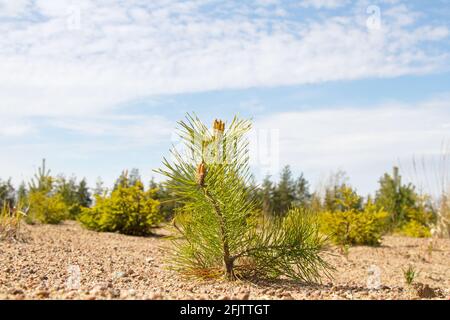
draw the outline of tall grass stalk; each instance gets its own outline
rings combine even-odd
[[[18,208],[13,207],[12,209],[8,204],[4,204],[0,212],[0,241],[21,241],[24,239],[23,234],[21,228],[21,223],[23,218],[26,214]]]
[[[424,156],[419,158],[413,157],[412,166],[412,173],[410,173],[410,179],[416,182],[415,184],[419,186],[419,190],[422,195],[429,195],[431,203],[436,215],[435,224],[431,229],[433,236],[443,238],[450,238],[450,140],[442,142],[440,154],[438,157],[434,157],[428,158]]]

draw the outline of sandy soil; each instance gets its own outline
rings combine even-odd
[[[74,222],[67,222],[56,226],[44,225],[26,226],[27,242],[19,243],[0,242],[0,299],[414,299],[423,298],[450,299],[450,240],[415,239],[395,236],[384,237],[382,246],[377,248],[361,247],[350,248],[347,256],[338,248],[332,248],[327,258],[336,268],[333,281],[325,279],[323,285],[307,285],[296,282],[282,280],[271,282],[248,283],[239,281],[234,283],[216,280],[200,281],[187,280],[180,275],[167,269],[167,265],[164,261],[168,241],[163,237],[145,238],[87,231]],[[405,285],[403,271],[408,265],[413,265],[419,273],[414,287]],[[369,289],[367,284],[376,286],[379,279],[379,289]]]

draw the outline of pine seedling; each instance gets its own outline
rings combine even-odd
[[[235,118],[227,127],[223,121],[215,119],[212,131],[195,116],[187,115],[186,120],[179,122],[179,134],[184,147],[171,149],[172,161],[164,159],[163,168],[156,171],[168,178],[166,184],[167,188],[173,192],[182,204],[175,216],[172,226],[175,233],[173,240],[174,250],[171,261],[173,267],[184,274],[207,277],[223,275],[228,280],[251,276],[260,276],[272,278],[283,276],[310,282],[318,282],[323,274],[329,275],[330,266],[321,256],[325,243],[312,216],[299,210],[292,210],[286,217],[278,219],[264,219],[256,214],[258,203],[251,196],[249,160],[249,145],[245,135],[251,128],[251,122]]]

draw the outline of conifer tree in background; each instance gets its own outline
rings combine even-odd
[[[63,175],[59,175],[55,180],[55,193],[61,196],[63,202],[67,205],[68,209],[69,218],[74,219],[82,211],[78,203],[77,185],[75,177],[67,178]]]
[[[347,175],[344,171],[340,170],[330,175],[329,180],[325,188],[325,193],[323,199],[323,210],[331,212],[342,211],[349,209],[344,207],[341,203],[345,202],[346,193],[350,190],[353,194],[354,199],[356,199],[359,201],[352,201],[352,209],[357,211],[363,209],[363,200],[349,184]]]
[[[93,201],[92,200],[91,194],[87,185],[86,179],[83,178],[78,185],[76,193],[77,193],[77,200],[78,204],[82,207],[87,208],[91,206]]]
[[[273,200],[275,189],[273,184],[271,180],[270,181],[270,176],[266,176],[263,181],[261,186],[260,195],[260,200],[262,204],[262,211],[264,215],[268,216],[273,214],[274,206]]]
[[[310,207],[311,203],[312,195],[310,192],[309,188],[309,184],[302,172],[301,174],[296,181],[295,185],[294,196],[294,200],[293,205],[296,207],[300,207],[305,208]]]
[[[265,177],[260,186],[256,187],[256,193],[259,200],[262,212],[267,216],[275,215],[276,216],[283,216],[293,207],[310,208],[311,206],[312,195],[309,190],[309,184],[302,173],[294,182],[294,180],[289,166],[285,166],[281,172],[279,184],[272,182],[269,174]]]
[[[43,159],[41,168],[40,166],[37,173],[29,184],[29,192],[26,200],[29,207],[29,214],[26,218],[26,221],[30,223],[38,222],[45,223],[56,224],[69,217],[69,209],[64,200],[63,195],[57,192],[54,187],[56,179],[52,177],[49,169],[47,169],[45,159]]]
[[[0,208],[2,208],[5,206],[11,208],[15,205],[16,201],[15,194],[15,190],[12,184],[10,179],[6,181],[0,181]]]
[[[399,222],[404,220],[406,216],[405,208],[414,206],[415,202],[415,194],[412,185],[402,185],[401,176],[400,176],[398,167],[394,167],[392,176],[387,173],[379,180],[380,187],[376,194],[376,203],[379,207],[383,207],[390,214],[391,226],[396,226]]]
[[[136,185],[138,182],[142,181],[141,176],[139,171],[140,170],[136,168],[132,168],[129,175],[129,185],[132,186]]]
[[[51,171],[50,170],[46,168],[46,159],[44,159],[43,158],[41,167],[39,167],[37,172],[34,176],[34,177],[29,184],[29,188],[30,192],[49,192],[51,191],[53,187],[54,179],[51,175]]]
[[[107,190],[104,186],[104,182],[103,181],[99,176],[96,181],[96,185],[93,191],[93,195],[96,196],[100,196],[105,195],[103,194],[107,192]]]
[[[17,190],[17,202],[22,204],[25,203],[28,195],[28,191],[25,182],[21,182],[18,189]]]
[[[407,184],[402,184],[402,178],[397,167],[394,166],[392,176],[387,173],[379,180],[380,187],[376,194],[375,202],[378,207],[386,210],[389,214],[389,224],[388,222],[389,231],[399,230],[407,235],[414,236],[430,236],[429,226],[435,217],[432,209],[427,205],[426,200],[415,191],[415,187],[411,183]]]
[[[113,187],[113,191],[117,190],[120,187],[127,187],[131,185],[130,182],[128,170],[124,170],[121,174],[116,180]]]
[[[176,210],[179,206],[177,199],[175,194],[169,190],[167,188],[164,183],[156,183],[152,177],[149,185],[150,189],[155,189],[156,191],[155,195],[155,199],[160,202],[160,211],[162,215],[166,221],[171,220],[174,216]]]
[[[290,168],[287,164],[283,169],[280,176],[280,179],[277,185],[276,189],[274,193],[274,214],[281,216],[287,213],[295,199],[295,183],[292,177],[292,173]]]
[[[91,196],[88,189],[87,184],[85,179],[82,179],[78,184],[75,177],[72,177],[68,179],[61,175],[56,179],[55,193],[61,196],[64,203],[67,205],[70,219],[76,219],[81,212],[82,208],[86,208],[90,206],[92,202]]]
[[[157,171],[168,178],[167,187],[176,194],[183,206],[177,213],[173,221],[176,234],[174,241],[175,251],[173,258],[174,267],[178,270],[191,275],[223,275],[229,280],[249,276],[277,277],[284,276],[305,281],[319,281],[322,275],[328,273],[329,265],[320,257],[324,247],[324,240],[319,234],[317,225],[309,214],[288,213],[285,218],[260,220],[254,217],[257,206],[256,200],[250,196],[250,182],[248,142],[244,135],[251,129],[251,122],[235,118],[225,131],[225,123],[216,119],[212,131],[201,122],[197,117],[188,115],[186,121],[179,122],[179,133],[185,145],[185,150],[172,149],[173,162],[163,159],[164,168]]]

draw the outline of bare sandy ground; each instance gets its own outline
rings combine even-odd
[[[21,243],[0,242],[0,299],[226,299],[417,299],[421,298],[450,299],[450,240],[438,239],[434,240],[389,236],[385,237],[381,246],[377,248],[363,247],[351,247],[347,256],[338,248],[332,247],[326,257],[336,268],[333,280],[324,279],[323,285],[308,285],[288,280],[248,282],[239,281],[232,283],[219,280],[189,280],[177,273],[167,269],[166,257],[168,241],[163,237],[141,238],[108,233],[99,233],[85,230],[75,222],[66,222],[58,226],[44,225],[26,226],[25,231],[28,236],[28,241]],[[403,270],[412,265],[419,273],[413,287],[405,284]]]

